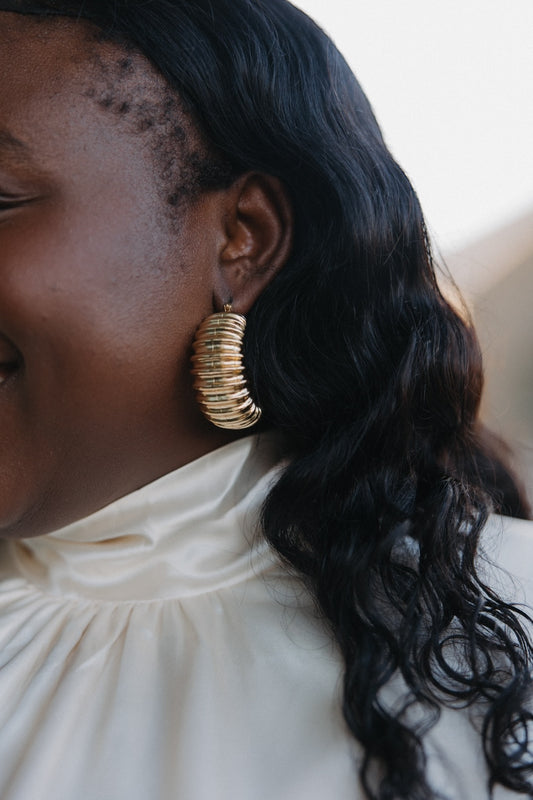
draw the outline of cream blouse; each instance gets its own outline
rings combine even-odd
[[[359,749],[345,727],[340,710],[341,664],[335,647],[302,587],[282,568],[257,529],[258,510],[281,467],[273,438],[251,436],[219,449],[53,534],[2,544],[0,584],[0,800],[338,800],[363,797],[356,780]],[[428,737],[430,779],[453,800],[475,800],[487,797],[479,739],[463,712],[447,711]],[[486,538],[494,550],[496,539],[506,541],[499,559],[517,575],[526,578],[533,562],[533,533],[529,523],[511,522],[504,538],[495,519]],[[515,796],[503,791],[496,798]]]

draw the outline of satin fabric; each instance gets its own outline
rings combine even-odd
[[[345,727],[340,710],[342,669],[337,650],[302,586],[280,564],[257,530],[259,510],[269,488],[281,469],[275,438],[250,436],[209,454],[76,523],[46,536],[3,544],[0,557],[0,799],[4,800],[327,800],[363,797],[356,780],[360,751]],[[446,712],[427,740],[431,780],[454,800],[486,798],[486,776],[477,735],[463,712]],[[528,523],[511,523],[504,538],[495,519],[486,537],[487,545],[519,576],[533,553],[533,534]]]

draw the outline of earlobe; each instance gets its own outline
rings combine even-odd
[[[221,306],[230,300],[236,313],[246,314],[261,293],[284,265],[290,253],[293,230],[293,218],[291,205],[285,188],[277,178],[259,173],[248,173],[240,178],[228,189],[224,223],[226,236],[225,244],[220,256],[220,281],[216,293],[216,302]]]

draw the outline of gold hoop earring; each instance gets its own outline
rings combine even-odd
[[[242,345],[247,318],[231,311],[231,304],[226,304],[223,312],[212,314],[203,321],[198,328],[193,342],[192,373],[195,377],[194,384],[199,405],[206,418],[217,427],[228,429],[243,429],[253,426],[259,419],[262,412],[250,395],[244,372]]]

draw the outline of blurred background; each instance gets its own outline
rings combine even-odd
[[[372,104],[390,149],[409,177],[421,200],[438,260],[446,263],[472,312],[481,341],[485,361],[486,387],[483,414],[490,426],[506,438],[516,452],[516,465],[523,476],[533,499],[533,0],[439,0],[292,0],[328,32],[350,64]]]

